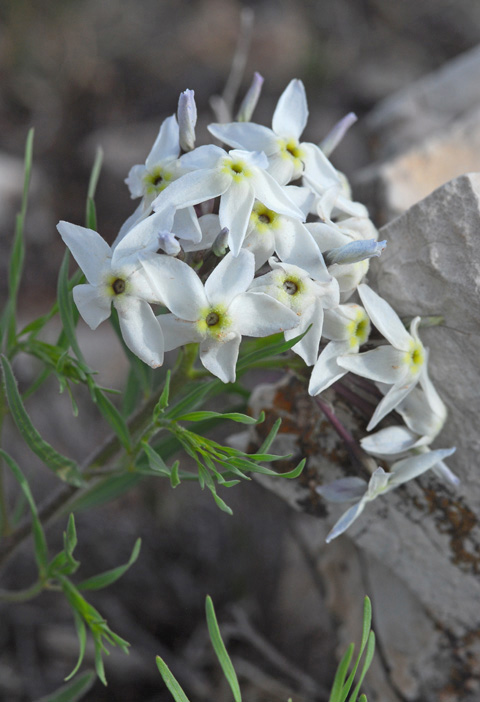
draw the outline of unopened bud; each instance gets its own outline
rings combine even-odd
[[[330,155],[341,141],[348,130],[357,120],[357,116],[352,112],[350,112],[338,122],[334,126],[330,132],[320,144],[320,148],[328,158]]]
[[[214,254],[218,257],[222,257],[225,255],[228,244],[228,239],[229,229],[225,226],[220,232],[217,237],[213,245],[212,249]]]
[[[246,94],[242,102],[236,117],[237,121],[244,122],[249,122],[251,118],[260,96],[264,80],[264,78],[257,72],[255,72],[251,85]]]
[[[197,120],[197,110],[194,95],[194,91],[188,89],[181,93],[179,99],[177,115],[179,127],[179,139],[182,150],[186,152],[193,150],[195,147],[195,128]]]
[[[180,251],[180,246],[177,240],[174,235],[170,232],[162,232],[158,235],[158,239],[159,247],[168,255],[177,255]]]
[[[335,264],[351,264],[360,262],[360,261],[374,257],[379,257],[386,247],[386,240],[379,242],[372,239],[362,240],[353,241],[343,246],[329,250],[323,253],[324,260],[327,266]]]

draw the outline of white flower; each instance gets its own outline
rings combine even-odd
[[[197,110],[194,95],[194,91],[188,89],[180,94],[177,113],[178,114],[179,134],[179,143],[182,149],[186,152],[193,150],[195,146],[195,128],[197,120]]]
[[[291,348],[302,357],[307,365],[313,365],[317,357],[320,340],[322,333],[324,309],[336,307],[339,301],[339,294],[338,285],[334,278],[323,272],[321,280],[312,280],[308,272],[297,266],[276,261],[273,257],[270,261],[273,271],[257,278],[253,282],[250,289],[262,291],[275,298],[288,307],[299,316],[299,324],[297,328],[285,332],[285,339],[289,340],[302,333],[311,325],[311,330]]]
[[[346,511],[333,527],[326,539],[327,543],[346,531],[351,524],[359,517],[368,502],[410,480],[417,477],[436,465],[440,461],[454,453],[455,448],[440,449],[401,460],[393,464],[391,471],[387,473],[380,467],[375,470],[370,479],[369,483],[357,477],[344,478],[324,486],[317,486],[315,490],[326,499],[333,502],[345,502],[357,500],[355,504]]]
[[[153,204],[155,211],[171,205],[178,209],[201,203],[216,197],[220,196],[219,214],[221,227],[229,229],[229,246],[234,255],[238,255],[244,239],[255,199],[259,200],[275,212],[303,220],[306,215],[288,197],[283,189],[265,170],[268,164],[266,157],[263,153],[233,150],[228,153],[218,147],[210,145],[200,147],[181,157],[181,166],[191,171],[174,182],[157,197]]]
[[[208,128],[213,135],[231,147],[264,152],[268,158],[268,170],[279,183],[286,184],[300,177],[308,165],[316,177],[320,173],[325,188],[340,183],[340,178],[336,170],[318,147],[314,143],[300,142],[300,138],[305,128],[308,117],[308,109],[304,85],[299,79],[293,79],[280,97],[274,112],[272,123],[272,129],[253,123],[236,122],[227,124],[211,124]]]
[[[166,352],[187,343],[200,342],[200,360],[206,368],[224,382],[234,382],[236,376],[235,367],[242,335],[264,337],[294,327],[298,322],[296,315],[280,303],[265,294],[248,290],[254,275],[254,257],[249,251],[241,250],[236,258],[230,253],[218,264],[203,286],[197,274],[186,264],[176,259],[161,257],[146,260],[144,264],[149,280],[172,314],[161,315],[158,319],[164,331]]]
[[[136,251],[135,238],[147,240],[156,238],[159,226],[159,217],[152,217],[139,223],[122,241],[120,245],[113,250],[96,231],[62,221],[57,226],[59,232],[87,279],[88,283],[75,286],[73,290],[73,298],[85,322],[93,329],[110,316],[112,302],[117,310],[123,338],[129,349],[151,367],[159,367],[163,362],[164,351],[162,330],[149,304],[162,302],[151,288]]]
[[[347,370],[378,382],[386,383],[392,386],[377,407],[366,429],[371,430],[410,393],[418,381],[422,382],[426,365],[426,353],[417,333],[420,318],[416,317],[412,322],[409,333],[405,328],[398,316],[390,305],[365,284],[360,284],[358,290],[363,304],[372,322],[391,344],[378,347],[373,350],[356,355],[347,355],[337,359],[337,363]]]
[[[322,392],[335,382],[344,376],[348,371],[337,364],[337,357],[358,353],[360,345],[367,341],[370,331],[370,322],[367,315],[361,306],[354,304],[340,305],[334,309],[325,311],[322,335],[330,341],[321,352],[313,368],[308,389],[310,395],[315,396]]]

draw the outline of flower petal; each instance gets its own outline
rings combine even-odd
[[[300,317],[298,326],[285,332],[285,338],[287,341],[306,331],[311,324],[311,327],[304,337],[292,347],[292,350],[300,356],[305,362],[307,366],[313,365],[317,359],[319,346],[322,332],[323,320],[324,315],[321,298],[316,297],[313,302],[304,312]]]
[[[293,79],[289,84],[280,97],[275,110],[272,121],[272,127],[274,132],[281,136],[292,137],[298,141],[303,132],[307,122],[308,116],[308,109],[305,89],[301,80]]]
[[[163,121],[156,139],[145,163],[147,169],[149,170],[158,164],[162,162],[173,160],[178,158],[180,153],[179,136],[179,129],[176,116],[172,115]]]
[[[100,323],[107,319],[110,315],[111,311],[111,300],[101,292],[101,288],[88,284],[83,284],[73,287],[73,298],[78,309],[82,317],[91,329],[96,329]]]
[[[237,296],[230,305],[228,312],[234,321],[235,329],[239,334],[256,337],[263,337],[289,329],[299,324],[299,317],[293,312],[272,297],[260,292],[248,292]]]
[[[348,352],[350,345],[348,341],[339,342],[332,341],[326,345],[320,354],[314,366],[310,379],[308,390],[309,394],[313,396],[320,394],[332,384],[344,376],[347,371],[338,365],[337,360],[339,356]]]
[[[59,221],[57,228],[63,240],[70,250],[77,263],[84,273],[89,283],[95,285],[101,281],[103,271],[112,252],[110,247],[98,233],[90,229],[64,221]]]
[[[165,306],[179,318],[189,321],[196,321],[199,317],[199,310],[208,306],[208,301],[205,294],[203,286],[197,274],[185,263],[175,258],[161,254],[151,256],[142,261],[143,269],[152,289]]]
[[[158,315],[157,319],[162,329],[164,336],[164,341],[165,353],[186,344],[200,342],[205,337],[198,331],[194,322],[182,320],[173,314]]]
[[[229,231],[228,238],[228,244],[234,256],[237,256],[243,243],[254,202],[254,192],[249,180],[241,180],[237,183],[232,181],[231,187],[223,193],[220,201],[219,214],[221,227],[227,227]]]
[[[385,428],[373,434],[362,438],[360,442],[363,449],[370,454],[376,456],[386,456],[403,453],[418,445],[418,435],[414,433],[404,426],[397,425]]]
[[[190,152],[182,155],[180,162],[182,167],[188,169],[214,169],[220,159],[226,157],[227,155],[224,149],[215,145],[202,145]]]
[[[357,477],[346,477],[334,481],[328,484],[316,486],[315,491],[328,501],[340,503],[356,500],[360,500],[364,495],[367,489],[367,484],[365,480]]]
[[[254,258],[253,254],[245,249],[241,249],[235,258],[232,252],[228,253],[219,263],[210,275],[205,284],[205,293],[211,305],[215,306],[219,304],[224,305],[228,307],[233,299],[238,295],[245,292],[254,278]]]
[[[187,173],[171,183],[163,190],[153,202],[152,206],[155,211],[161,210],[171,205],[178,209],[188,207],[205,201],[215,197],[223,193],[229,186],[231,182],[231,178],[229,175],[222,173],[217,169],[201,169]]]
[[[164,339],[162,330],[149,304],[136,298],[129,298],[128,304],[123,303],[121,306],[117,306],[120,326],[123,338],[129,349],[149,366],[155,368],[163,364],[164,352]]]
[[[337,522],[327,536],[326,543],[330,543],[335,538],[344,533],[353,522],[358,518],[365,508],[365,503],[362,499],[361,501],[349,508]]]
[[[439,462],[451,455],[455,452],[455,448],[439,449],[433,451],[429,451],[397,462],[392,466],[388,489],[391,489],[408,481],[419,476]]]
[[[276,251],[280,259],[285,262],[293,264],[303,269],[309,273],[313,279],[323,282],[329,282],[331,278],[320,250],[307,228],[300,221],[291,219],[284,224],[276,233]]]
[[[270,174],[257,168],[250,178],[255,192],[255,196],[259,201],[270,209],[277,213],[303,221],[305,220],[305,215],[301,209],[288,197],[288,193],[283,186],[279,185]]]
[[[215,137],[235,149],[239,149],[251,151],[262,151],[268,156],[273,153],[278,149],[278,139],[272,130],[264,126],[253,123],[237,123],[218,124],[216,123],[211,124],[207,127],[210,133]]]
[[[366,284],[360,284],[358,287],[359,294],[365,308],[372,322],[388,341],[396,348],[405,351],[409,351],[412,341],[412,337],[405,328],[397,314],[386,300],[382,298],[376,293]]]
[[[155,213],[138,222],[118,243],[113,251],[112,260],[112,268],[128,261],[138,262],[138,255],[144,252],[149,252],[153,253],[157,251],[159,247],[159,234],[162,232],[171,232],[173,224],[175,209],[171,206]]]
[[[371,379],[375,381],[392,384],[403,379],[408,372],[408,368],[404,362],[404,352],[398,350],[389,345],[385,345],[364,353],[343,356],[338,359],[338,364],[345,369],[363,377]]]
[[[219,378],[225,383],[234,382],[236,377],[236,366],[241,338],[240,334],[235,334],[232,338],[223,342],[219,342],[208,336],[200,345],[200,359],[203,365],[213,374]]]
[[[399,405],[399,404],[411,391],[415,386],[418,381],[419,377],[418,375],[414,376],[408,375],[408,377],[402,379],[395,384],[393,386],[381,401],[377,407],[367,427],[367,431],[371,431],[383,418]]]

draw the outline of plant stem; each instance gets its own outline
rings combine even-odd
[[[44,588],[44,584],[39,580],[30,587],[23,590],[13,591],[0,590],[0,601],[15,603],[21,603],[32,599],[42,592]]]

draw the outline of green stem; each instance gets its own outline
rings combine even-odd
[[[39,580],[30,587],[23,590],[15,591],[0,590],[0,601],[15,603],[20,603],[28,601],[39,595],[46,585]]]
[[[0,535],[5,536],[12,532],[8,513],[8,508],[5,491],[4,480],[4,471],[3,460],[0,460]],[[1,440],[3,426],[3,422],[7,412],[7,408],[5,398],[5,391],[2,383],[0,383],[0,438]]]

